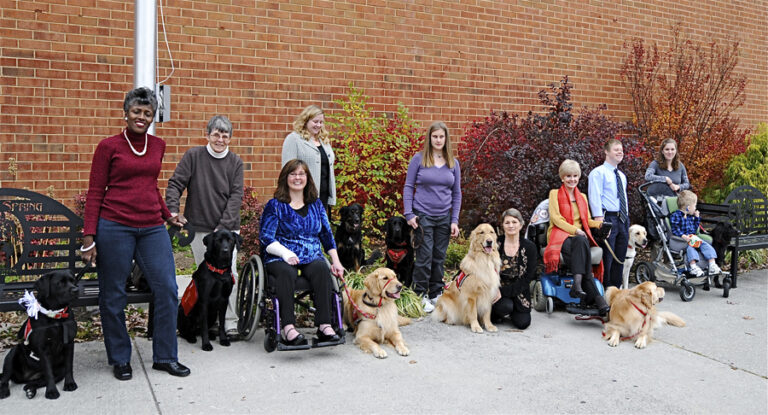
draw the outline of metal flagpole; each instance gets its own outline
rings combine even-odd
[[[156,77],[155,72],[155,63],[157,43],[157,7],[156,0],[135,0],[135,29],[134,70],[134,87],[147,87],[156,93],[155,82]],[[152,123],[148,132],[155,135],[155,123]]]

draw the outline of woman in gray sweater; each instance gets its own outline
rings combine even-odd
[[[677,142],[673,139],[669,138],[664,140],[661,144],[657,158],[651,162],[646,171],[645,176],[645,181],[655,183],[648,188],[648,194],[652,196],[675,196],[679,191],[690,189],[690,184],[686,170],[682,162],[679,161],[679,155],[677,151]]]
[[[336,191],[334,169],[335,156],[328,140],[328,133],[324,126],[324,113],[320,108],[314,105],[310,105],[303,110],[293,123],[294,131],[287,135],[283,144],[281,166],[285,166],[290,160],[297,159],[304,161],[308,166],[320,198],[327,212],[329,206],[336,205]]]

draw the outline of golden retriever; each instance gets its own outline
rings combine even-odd
[[[387,352],[378,345],[388,341],[401,356],[407,356],[410,352],[403,340],[399,327],[410,323],[410,318],[399,316],[395,301],[400,295],[403,285],[397,280],[395,272],[387,268],[378,268],[369,274],[364,280],[365,290],[350,290],[349,296],[344,291],[344,320],[347,327],[353,327],[355,334],[355,342],[365,353],[371,353],[378,358],[387,358]],[[355,304],[359,310],[355,309]]]
[[[656,306],[663,298],[665,294],[664,289],[656,286],[653,282],[647,281],[628,290],[609,287],[606,293],[606,299],[610,306],[610,321],[605,323],[603,338],[607,340],[609,345],[613,347],[617,346],[621,340],[629,340],[635,338],[635,348],[645,348],[652,339],[653,329],[665,324],[681,327],[685,326],[683,319],[671,312],[657,311]]]
[[[628,289],[629,277],[630,271],[637,254],[637,249],[641,249],[645,248],[648,242],[646,229],[641,225],[637,224],[630,226],[628,234],[628,247],[623,265],[622,282],[622,289]]]
[[[459,283],[459,277],[447,287],[437,301],[435,309],[432,314],[434,319],[451,324],[468,324],[473,332],[482,334],[483,330],[478,322],[480,318],[487,331],[496,332],[497,328],[492,324],[490,318],[492,304],[499,294],[500,278],[499,279],[500,260],[497,241],[497,236],[492,226],[488,224],[480,224],[470,233],[470,246],[467,254],[462,260],[459,267],[464,276]]]

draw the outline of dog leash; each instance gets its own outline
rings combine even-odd
[[[605,241],[604,239],[604,243],[607,248],[616,262],[622,265],[624,265],[624,261],[619,261],[613,250],[608,242],[607,238]]]
[[[377,317],[375,315],[362,311],[357,304],[353,301],[350,293],[348,289],[348,285],[342,275],[342,276],[339,277],[342,281],[345,292],[346,292],[348,301],[352,304],[354,309],[361,315],[369,319],[373,320]]]

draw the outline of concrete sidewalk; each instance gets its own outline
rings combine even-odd
[[[264,336],[261,329],[250,342],[237,342],[227,349],[215,343],[213,352],[202,352],[200,345],[179,341],[180,361],[190,367],[193,375],[180,379],[152,369],[152,343],[143,338],[135,338],[133,358],[134,378],[126,383],[114,379],[101,341],[76,345],[75,377],[80,389],[63,393],[58,401],[46,401],[42,388],[35,399],[27,400],[20,385],[11,384],[11,397],[0,402],[3,413],[124,413],[129,414],[232,413],[550,413],[734,413],[765,414],[768,410],[768,271],[762,270],[739,275],[739,286],[728,299],[721,298],[721,290],[700,291],[690,304],[680,301],[677,288],[667,287],[667,296],[660,309],[675,312],[687,320],[686,328],[665,327],[656,330],[656,341],[638,351],[629,340],[612,349],[601,338],[599,321],[580,322],[561,310],[549,315],[533,311],[531,327],[522,332],[501,324],[499,333],[472,334],[467,327],[450,326],[424,319],[402,329],[412,355],[403,358],[387,347],[389,358],[380,360],[362,353],[350,340],[343,346],[299,352],[265,352],[262,343]]]

